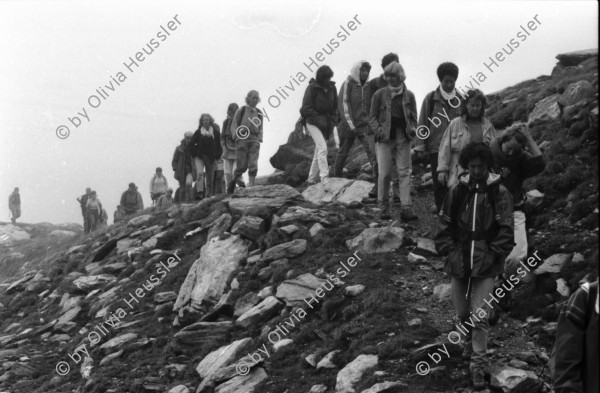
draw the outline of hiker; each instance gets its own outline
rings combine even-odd
[[[219,195],[225,193],[224,172],[224,162],[223,158],[220,158],[215,161],[215,169],[213,179],[213,195]]]
[[[490,148],[485,144],[472,142],[465,146],[460,155],[460,165],[469,172],[461,174],[457,183],[451,186],[443,201],[439,216],[438,230],[435,239],[436,250],[440,256],[447,256],[444,269],[451,277],[451,286],[453,303],[461,323],[468,331],[462,357],[470,358],[470,372],[474,388],[479,389],[485,388],[484,369],[487,361],[488,315],[484,310],[486,301],[493,292],[495,277],[504,272],[504,260],[513,247],[513,206],[512,195],[501,183],[500,176],[489,172],[493,160]]]
[[[168,187],[168,183],[167,179],[163,175],[162,168],[158,167],[150,182],[150,192],[152,203],[154,206],[157,200],[165,193]]]
[[[235,142],[232,137],[231,128],[231,123],[234,115],[239,107],[235,102],[228,105],[227,116],[223,123],[223,126],[221,136],[221,144],[223,152],[222,156],[223,162],[223,167],[226,187],[233,178],[236,165],[236,157]],[[239,177],[236,184],[240,187],[246,187],[242,177]]]
[[[376,155],[376,143],[374,130],[369,127],[369,131],[367,137],[371,153],[375,158],[375,166],[374,170],[375,176],[373,189],[368,194],[370,198],[377,198],[378,194],[378,179],[379,173]],[[393,198],[393,203],[400,203],[398,173],[396,167],[395,157],[393,157],[393,164],[391,177]],[[368,82],[371,98],[375,93],[376,91],[389,85],[389,81],[385,77],[383,72],[379,77],[375,77]],[[399,58],[397,54],[390,52],[383,57],[381,61],[381,66],[383,71],[390,64],[394,62],[399,63]],[[372,97],[369,106],[369,115],[371,111]]]
[[[404,82],[406,77],[403,67],[398,62],[392,62],[385,69],[385,76],[389,81],[390,85],[375,92],[372,99],[370,118],[370,124],[375,133],[376,148],[379,171],[378,184],[378,202],[381,208],[380,219],[390,219],[389,202],[389,188],[393,163],[395,157],[399,182],[399,191],[401,203],[401,219],[405,221],[415,220],[418,218],[412,209],[411,190],[411,175],[412,171],[411,150],[411,140],[414,135],[417,122],[416,103],[414,95],[406,86]]]
[[[419,119],[418,130],[422,129],[417,136],[415,148],[418,157],[425,155],[430,164],[433,184],[435,206],[431,207],[431,212],[437,214],[439,211],[445,195],[447,191],[447,187],[439,182],[437,172],[439,148],[441,139],[451,120],[461,115],[461,100],[456,91],[455,86],[459,71],[458,67],[454,63],[446,62],[439,65],[437,69],[437,74],[440,84],[435,90],[427,94],[422,104]]]
[[[172,196],[173,192],[173,188],[168,188],[165,194],[160,197],[157,202],[157,207],[160,209],[167,209],[173,205],[174,201]]]
[[[255,90],[250,90],[245,98],[246,105],[239,107],[233,116],[230,127],[230,133],[235,142],[236,156],[236,167],[233,178],[228,184],[227,193],[230,194],[234,192],[239,178],[248,170],[249,179],[248,184],[249,187],[253,187],[258,170],[258,162],[260,145],[263,141],[263,113],[256,106],[260,101],[259,93]]]
[[[92,232],[96,230],[101,221],[102,211],[103,210],[102,205],[99,199],[97,199],[97,195],[96,191],[91,191],[90,195],[86,203],[86,209],[88,217],[89,227],[89,231]]]
[[[313,158],[307,182],[310,184],[316,184],[319,176],[321,182],[325,181],[329,176],[329,168],[327,158],[327,142],[332,133],[338,115],[337,108],[337,90],[335,84],[331,79],[334,74],[330,67],[323,65],[317,69],[315,79],[311,79],[305,91],[300,112],[308,132],[312,138],[315,144]]]
[[[543,172],[545,168],[545,161],[541,151],[531,135],[526,124],[519,123],[510,127],[498,137],[493,140],[490,145],[494,161],[493,170],[500,175],[502,184],[513,195],[514,211],[513,215],[514,225],[514,247],[506,259],[505,264],[505,278],[511,275],[520,266],[520,262],[527,257],[528,246],[525,214],[523,210],[525,198],[525,193],[523,189],[523,182],[527,179]],[[507,312],[511,305],[510,293],[502,299],[503,307]],[[497,281],[497,288],[501,282]],[[527,147],[528,151],[523,150]]]
[[[108,215],[105,209],[103,208],[100,215],[100,221],[97,227],[98,229],[101,228],[106,228],[108,225]]]
[[[174,178],[179,182],[179,187],[175,194],[175,204],[188,203],[192,202],[194,198],[192,186],[196,172],[193,169],[193,161],[189,149],[194,133],[190,131],[184,133],[184,139],[182,139],[181,143],[175,150],[172,161],[172,168],[174,172]]]
[[[192,138],[190,146],[190,153],[194,161],[194,165],[196,172],[196,190],[198,199],[208,198],[213,195],[213,183],[216,160],[220,158],[222,154],[220,130],[213,117],[206,113],[201,115],[199,122],[199,126]]]
[[[77,200],[80,204],[81,209],[84,222],[84,232],[85,234],[89,233],[89,222],[87,216],[87,212],[86,207],[87,201],[89,198],[92,190],[88,187],[86,190],[85,194],[78,198],[77,199]]]
[[[121,206],[122,205],[118,205],[114,213],[113,218],[113,223],[115,224],[119,223],[123,221],[126,214]]]
[[[143,208],[143,202],[141,194],[137,191],[138,189],[136,185],[132,181],[129,185],[128,189],[121,195],[120,205],[124,211],[125,215],[130,215],[135,213]]]
[[[349,152],[353,145],[356,138],[358,138],[364,150],[371,165],[374,177],[375,175],[376,159],[369,146],[367,135],[370,131],[369,120],[369,112],[372,93],[367,82],[370,73],[371,65],[365,61],[360,61],[352,67],[350,74],[341,87],[338,99],[338,111],[340,114],[341,120],[338,126],[338,131],[340,142],[340,147],[337,153],[334,166],[334,177],[342,177],[343,168]]]
[[[485,116],[486,97],[480,90],[476,89],[467,92],[462,103],[461,116],[452,120],[442,136],[439,148],[437,173],[439,185],[450,187],[457,183],[459,174],[466,169],[460,167],[459,159],[460,153],[465,146],[471,142],[482,142],[489,146],[492,140],[497,137],[497,133],[493,125]]]
[[[9,197],[9,208],[11,217],[11,221],[14,225],[15,224],[17,219],[21,216],[21,202],[20,198],[19,189],[20,188],[16,187],[15,188]]]
[[[594,393],[600,391],[598,367],[599,363],[598,341],[599,329],[598,319],[599,315],[599,301],[598,280],[592,283],[585,283],[571,296],[559,316],[556,331],[556,337],[551,358],[551,370],[555,393]]]

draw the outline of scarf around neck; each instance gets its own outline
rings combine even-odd
[[[392,87],[390,84],[389,87],[391,91],[391,99],[395,98],[395,97],[403,94],[404,90],[404,83],[403,83],[398,87]]]
[[[456,97],[456,89],[452,89],[454,90],[450,93],[446,93],[440,83],[439,90],[441,95],[444,99],[445,100],[449,102]]]
[[[213,132],[212,125],[211,127],[210,125],[208,130],[204,128],[204,126],[201,127],[201,132],[202,136],[211,137],[211,138],[215,136],[213,136]]]

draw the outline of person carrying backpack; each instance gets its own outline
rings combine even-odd
[[[422,104],[418,124],[418,129],[422,129],[427,132],[419,132],[415,145],[415,150],[417,157],[426,155],[430,163],[434,192],[435,207],[431,209],[436,215],[439,211],[445,195],[447,191],[447,187],[439,182],[437,172],[439,148],[442,137],[451,120],[461,115],[461,100],[457,93],[455,86],[459,71],[458,67],[454,63],[446,62],[439,65],[437,69],[437,74],[440,84],[435,90],[427,94]]]
[[[150,191],[151,199],[154,206],[157,200],[163,195],[164,195],[168,187],[168,183],[167,179],[163,175],[162,168],[158,167],[150,182]]]
[[[77,198],[77,200],[80,204],[81,209],[84,222],[84,232],[85,234],[89,233],[89,221],[87,215],[86,205],[91,193],[91,188],[87,187],[89,188],[86,188],[86,193],[81,196],[82,197]]]
[[[365,61],[360,61],[352,67],[350,74],[347,79],[342,85],[338,99],[338,112],[342,115],[338,126],[338,130],[340,142],[340,147],[337,153],[334,166],[334,177],[341,177],[343,169],[345,163],[349,152],[353,145],[356,138],[360,141],[371,165],[373,174],[375,176],[376,159],[369,146],[367,135],[370,131],[369,120],[369,112],[372,94],[368,84],[368,79],[371,67],[369,63]]]
[[[599,364],[598,338],[599,332],[598,318],[599,314],[599,302],[598,279],[592,283],[585,283],[571,296],[559,315],[553,352],[551,356],[551,370],[555,393],[595,393],[600,391],[599,374],[598,370]]]
[[[190,147],[194,132],[189,131],[184,134],[184,138],[174,152],[172,162],[172,168],[174,172],[174,178],[179,182],[179,187],[175,194],[175,203],[179,204],[192,202],[194,198],[192,186],[196,172],[193,169],[193,160],[190,153]]]
[[[225,188],[233,178],[236,167],[236,156],[235,141],[232,137],[231,130],[231,123],[235,114],[239,107],[235,102],[228,105],[227,116],[223,123],[223,126],[221,136],[221,144],[223,152],[222,156],[223,160],[223,167],[225,179]],[[240,187],[246,187],[242,177],[239,177],[236,184]]]
[[[334,74],[329,66],[323,65],[317,69],[315,78],[310,81],[305,91],[300,112],[308,132],[311,136],[315,144],[313,158],[307,181],[310,184],[317,184],[319,176],[321,182],[325,181],[329,176],[329,168],[327,158],[327,140],[331,137],[338,115],[337,90],[335,84],[331,79]]]
[[[245,98],[246,104],[239,108],[235,113],[231,122],[230,130],[231,136],[235,142],[236,158],[236,167],[233,178],[228,184],[227,193],[230,194],[234,192],[236,184],[243,174],[248,170],[249,179],[248,184],[249,187],[253,187],[258,170],[258,162],[260,145],[263,141],[263,113],[256,107],[260,100],[259,92],[255,90],[250,90]]]
[[[486,301],[493,292],[495,278],[504,272],[504,260],[513,247],[513,206],[512,195],[500,182],[500,175],[488,172],[493,162],[491,149],[483,143],[470,143],[460,153],[460,164],[469,171],[462,174],[446,195],[439,213],[439,224],[435,239],[435,244],[438,254],[446,257],[444,271],[451,276],[452,300],[462,326],[472,326],[464,350],[463,356],[470,356],[470,372],[474,388],[481,389],[485,386],[484,369],[487,363],[488,321],[488,313],[481,314],[478,310],[486,308]]]

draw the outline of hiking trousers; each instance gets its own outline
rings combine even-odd
[[[402,133],[398,132],[397,139],[387,142],[376,142],[377,159],[379,168],[378,187],[378,201],[386,204],[389,200],[389,188],[392,177],[394,159],[395,159],[399,183],[399,196],[403,208],[408,208],[412,206],[412,202],[410,193],[411,187],[412,164],[410,150],[410,140]]]
[[[256,177],[258,170],[258,163],[260,147],[260,143],[257,139],[247,140],[249,139],[243,140],[238,139],[236,142],[236,167],[234,173],[234,178],[236,179],[242,176],[247,170],[250,177]]]
[[[309,183],[316,183],[318,175],[322,181],[329,177],[329,168],[327,158],[327,143],[322,132],[318,127],[311,124],[306,124],[306,128],[315,143],[313,158],[309,173],[308,180]]]

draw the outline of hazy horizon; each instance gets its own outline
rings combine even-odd
[[[388,52],[397,52],[407,75],[406,86],[415,93],[419,110],[424,96],[439,84],[435,71],[440,62],[453,61],[460,69],[457,88],[478,81],[480,89],[487,94],[551,72],[560,53],[597,48],[598,11],[596,1],[550,2],[507,2],[503,1],[391,3],[377,2],[258,2],[224,1],[217,3],[163,2],[14,2],[0,2],[0,49],[2,56],[0,103],[0,157],[0,190],[5,202],[3,221],[8,221],[7,199],[15,186],[20,188],[23,215],[17,222],[83,222],[77,200],[88,186],[97,191],[112,224],[113,212],[129,182],[136,182],[146,207],[150,205],[148,185],[156,167],[162,167],[171,187],[177,188],[171,167],[172,153],[186,131],[195,131],[201,113],[210,113],[221,126],[229,102],[242,103],[248,90],[257,89],[263,101],[257,107],[265,109],[264,140],[260,150],[259,177],[274,172],[268,159],[285,143],[297,120],[304,90],[317,67],[310,72],[305,64],[334,39],[338,45],[317,64],[331,66],[338,89],[357,60],[368,60],[372,66],[370,78],[381,75],[380,58]],[[520,45],[490,70],[485,64],[515,38]],[[65,140],[57,137],[57,127],[67,125],[71,133]],[[149,53],[135,66],[129,61],[145,48]],[[526,25],[536,17],[539,22],[532,31]],[[522,27],[529,33],[524,40],[518,35]],[[299,72],[307,79],[300,83]],[[353,20],[354,31],[347,25]]]

